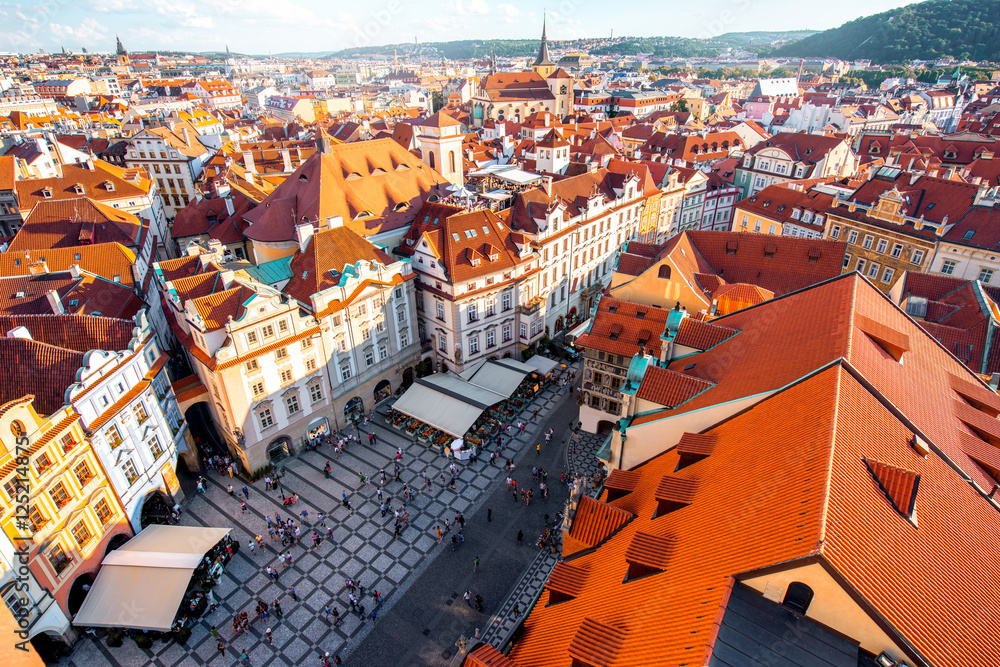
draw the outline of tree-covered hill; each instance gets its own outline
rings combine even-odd
[[[780,47],[771,54],[780,57],[834,57],[846,60],[868,59],[878,63],[898,63],[916,59],[933,59],[949,57],[961,60],[1000,61],[1000,0],[930,0],[883,13],[858,19]]]

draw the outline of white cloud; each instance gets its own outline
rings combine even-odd
[[[76,42],[92,46],[106,40],[108,33],[107,28],[92,18],[86,18],[77,26],[71,26],[55,23],[51,23],[47,26],[51,34],[59,40],[73,40],[72,47],[77,47]]]
[[[497,5],[497,9],[500,14],[507,17],[516,17],[522,15],[519,9],[511,4],[507,3],[502,3]]]
[[[453,13],[464,16],[479,16],[491,13],[489,7],[484,0],[452,0],[445,3],[445,8]]]

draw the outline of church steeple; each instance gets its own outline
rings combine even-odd
[[[124,48],[120,39],[116,34],[116,55],[121,56],[127,55],[127,51]]]
[[[552,61],[548,49],[546,29],[546,20],[543,14],[543,28],[540,47],[537,57],[532,66],[532,70],[544,79],[549,77],[556,70],[556,65]]]
[[[546,19],[543,14],[543,29],[540,47],[537,57],[533,65],[537,72],[537,68],[547,66],[554,67],[554,64],[551,60],[550,55],[548,50],[546,30]]]

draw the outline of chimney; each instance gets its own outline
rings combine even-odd
[[[252,151],[248,150],[242,153],[243,160],[245,169],[252,173],[257,173],[255,166],[255,163]]]
[[[233,285],[235,274],[232,270],[226,270],[221,272],[220,272],[219,276],[222,281],[223,285],[225,289],[231,289]]]
[[[182,134],[184,138],[185,144],[191,145],[190,144],[190,140],[189,133],[186,127],[182,127]]]
[[[23,326],[19,326],[12,329],[7,332],[6,337],[11,338],[19,338],[29,340],[33,340],[29,330]]]
[[[292,173],[293,169],[290,157],[290,151],[286,148],[282,148],[279,152],[281,156],[283,164],[283,171]]]
[[[231,195],[227,195],[224,200],[228,216],[233,216],[235,212],[234,204],[233,199]]]
[[[309,241],[315,232],[312,222],[306,222],[295,226],[295,236],[299,246],[299,252],[304,253],[308,245]]]
[[[990,386],[992,390],[996,391],[1000,385],[1000,372],[995,372],[991,374]]]
[[[345,226],[344,225],[343,216],[332,216],[326,219],[327,225],[327,229],[333,229]]]
[[[56,290],[49,290],[45,295],[54,314],[58,315],[65,314],[65,311],[63,307],[58,294]]]
[[[93,158],[88,158],[84,163],[84,165],[88,171],[92,172],[96,171],[96,169]]]
[[[29,275],[38,275],[50,273],[49,272],[46,261],[42,260],[32,262],[28,265]]]
[[[988,497],[988,498],[992,500],[997,494],[1000,489],[1000,484],[995,484],[993,488]]]

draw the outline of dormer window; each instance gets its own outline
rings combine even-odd
[[[115,188],[114,184],[110,181],[105,181],[104,185],[105,189],[109,192],[114,192]]]
[[[75,194],[80,195],[84,195],[85,193],[85,189],[83,185],[78,183],[73,185],[73,189]]]
[[[50,199],[53,197],[53,193],[51,189],[52,188],[43,188],[41,192],[44,199]]]

